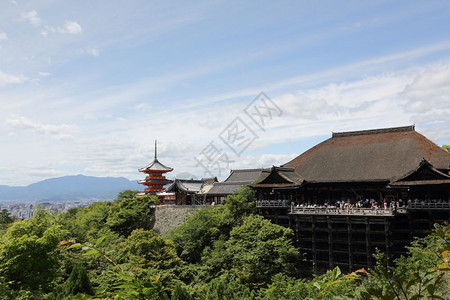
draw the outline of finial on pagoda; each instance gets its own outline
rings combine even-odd
[[[156,161],[157,157],[157,141],[155,138],[155,155],[154,153],[155,157],[154,157]]]

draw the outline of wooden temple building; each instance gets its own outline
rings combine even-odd
[[[436,222],[448,221],[450,216],[450,154],[416,131],[414,126],[347,132],[333,133],[331,137],[283,165],[262,171],[261,175],[256,184],[250,184],[257,192],[257,208],[261,214],[278,224],[291,227],[295,231],[297,244],[301,252],[305,253],[309,266],[304,269],[317,274],[337,266],[346,271],[351,271],[363,267],[371,267],[374,263],[373,255],[377,248],[391,260],[401,255],[414,236],[423,236],[431,230]]]
[[[210,204],[222,204],[225,202],[225,198],[230,195],[239,190],[243,186],[248,186],[260,177],[264,169],[260,168],[256,169],[239,169],[231,170],[229,176],[222,182],[214,182],[211,188],[207,191],[206,196],[206,202]]]
[[[157,143],[155,140],[155,145],[154,160],[147,166],[138,170],[141,172],[147,174],[144,180],[137,181],[146,187],[143,194],[142,192],[140,195],[158,195],[164,191],[164,186],[168,184],[172,183],[172,181],[167,179],[164,174],[173,170],[173,168],[168,167],[158,161],[157,156]],[[164,195],[160,197],[160,201],[164,197],[171,197],[171,195]]]

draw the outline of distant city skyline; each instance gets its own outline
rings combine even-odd
[[[175,169],[171,174],[191,174],[199,178],[212,174],[224,180],[230,169],[267,167],[284,163],[336,132],[414,125],[418,131],[439,145],[450,143],[450,2],[446,1],[216,1],[127,1],[30,1],[11,0],[0,3],[0,155],[0,185],[27,185],[44,179],[77,174],[122,177],[134,180],[144,178],[138,170],[153,160],[154,141],[158,139],[158,160]],[[244,111],[262,91],[280,111],[261,126]],[[205,170],[198,160],[199,154],[212,153],[212,145],[229,158],[223,170]],[[249,133],[239,149],[230,149],[225,137],[238,122]]]

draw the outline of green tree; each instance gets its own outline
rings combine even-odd
[[[228,240],[232,228],[241,224],[244,217],[254,213],[254,191],[248,187],[244,187],[234,194],[227,197],[224,205],[204,208],[191,217],[185,222],[169,232],[168,237],[174,241],[180,258],[191,263],[197,263],[201,261],[202,252],[206,249],[210,251],[215,241],[219,240],[223,241]]]
[[[208,246],[212,246],[214,240],[218,239],[225,232],[221,231],[220,224],[224,218],[224,207],[219,206],[217,207],[208,207],[201,210],[179,226],[173,229],[169,232],[168,237],[174,241],[180,258],[188,262],[193,263],[200,262],[202,251]]]
[[[14,218],[11,215],[7,209],[2,209],[0,212],[0,224],[9,224],[13,222],[14,222]]]
[[[111,202],[95,202],[87,207],[79,209],[73,209],[58,215],[58,220],[71,234],[78,242],[94,241],[101,236],[105,235],[109,228],[106,223],[108,217],[111,209]]]
[[[240,282],[239,278],[230,273],[226,273],[212,280],[205,285],[197,297],[202,300],[221,300],[225,299],[242,300],[250,300],[255,299],[255,292],[251,291],[249,287],[244,284]]]
[[[84,266],[80,263],[76,263],[73,267],[72,271],[68,279],[64,285],[64,289],[65,295],[75,295],[79,293],[83,293],[92,295],[93,291],[91,285],[87,272]]]
[[[179,265],[183,262],[177,255],[175,247],[172,241],[158,234],[151,230],[135,229],[128,237],[124,243],[121,251],[124,253],[124,259],[134,267],[138,267],[146,269],[150,268],[159,269],[168,269]]]
[[[0,212],[0,234],[2,234],[14,221],[15,220],[6,209],[2,209]]]
[[[446,144],[442,145],[442,148],[448,152],[450,152],[450,145],[444,145]]]
[[[253,215],[245,218],[241,226],[234,227],[230,234],[230,238],[225,244],[226,252],[231,258],[231,266],[232,270],[243,283],[249,284],[254,287],[260,287],[268,284],[272,276],[278,273],[294,276],[298,276],[298,270],[301,260],[301,256],[296,248],[292,245],[293,235],[293,230],[274,224],[260,216]]]
[[[153,206],[158,204],[160,200],[155,196],[141,196],[143,197],[124,198],[120,201],[113,203],[110,213],[107,219],[107,225],[114,231],[126,237],[135,229],[140,228],[148,230],[153,228],[154,220],[154,210]]]
[[[127,189],[129,190],[125,190],[119,193],[115,200],[116,201],[120,201],[124,199],[130,199],[136,197],[139,192],[140,191],[135,190],[131,190]]]
[[[38,290],[48,291],[51,287],[52,281],[60,275],[58,271],[60,264],[60,253],[58,247],[58,243],[63,237],[67,235],[66,231],[62,230],[60,225],[56,224],[53,217],[44,210],[38,209],[33,217],[27,220],[15,222],[0,239],[0,277],[3,277],[6,282],[10,282],[13,289]]]
[[[190,300],[194,299],[192,297],[186,288],[186,287],[179,283],[177,284],[176,284],[172,292],[171,299],[172,300]]]

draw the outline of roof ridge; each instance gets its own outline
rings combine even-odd
[[[387,128],[376,129],[366,130],[357,131],[339,132],[332,132],[332,137],[341,137],[359,135],[377,134],[382,133],[400,132],[415,131],[415,125],[410,125],[412,126],[395,127]]]
[[[259,171],[265,169],[263,168],[255,168],[251,169],[233,169],[229,171],[231,171],[230,173],[235,171],[250,172]]]

